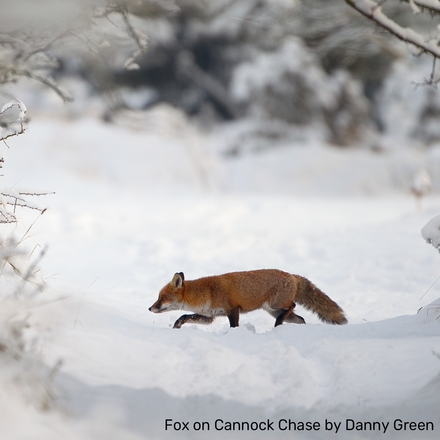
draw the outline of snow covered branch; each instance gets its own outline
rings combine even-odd
[[[53,193],[47,192],[39,192],[31,190],[26,190],[0,189],[0,223],[15,223],[17,220],[15,213],[17,207],[32,209],[44,213],[46,209],[28,201],[25,197],[36,196],[43,196]],[[0,111],[0,141],[5,142],[8,138],[25,133],[25,126],[27,110],[23,102],[18,99],[14,99],[4,105]],[[3,158],[0,158],[0,169],[4,161]],[[7,130],[6,134],[3,134],[3,130]]]
[[[430,54],[436,58],[440,58],[439,37],[426,41],[423,36],[411,28],[401,26],[393,20],[388,17],[382,10],[382,4],[385,2],[376,2],[372,0],[345,0],[347,4],[388,32],[399,39],[417,48],[422,53]],[[414,13],[418,13],[422,9],[427,9],[433,12],[440,12],[440,2],[437,0],[409,0],[409,3]]]
[[[422,10],[427,10],[431,12],[432,13],[440,13],[440,0],[403,0],[409,3],[414,13],[418,13]]]
[[[15,223],[17,220],[15,213],[17,207],[30,209],[38,211],[42,214],[46,211],[47,208],[42,208],[26,199],[25,197],[30,197],[34,196],[37,197],[52,194],[54,192],[39,192],[23,190],[21,191],[0,189],[0,223]]]
[[[18,99],[14,99],[4,105],[0,111],[0,141],[5,141],[9,138],[13,136],[17,136],[25,132],[25,124],[27,111],[26,107],[22,101]],[[5,129],[8,130],[5,135],[3,132]]]

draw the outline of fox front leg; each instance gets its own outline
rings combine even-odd
[[[186,323],[206,324],[210,324],[214,321],[214,317],[210,317],[198,314],[185,314],[187,315],[183,315],[178,319],[177,319],[173,326],[173,328],[177,329],[181,328],[182,325]]]
[[[238,327],[239,325],[239,307],[237,307],[232,309],[230,315],[229,313],[228,318],[230,323],[230,327]]]

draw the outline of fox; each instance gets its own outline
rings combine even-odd
[[[262,308],[275,318],[274,328],[286,322],[290,323],[305,324],[305,320],[294,312],[297,303],[317,314],[320,320],[326,323],[342,325],[348,323],[342,308],[305,277],[288,273],[277,269],[260,269],[248,271],[233,272],[190,280],[186,280],[183,272],[175,273],[171,281],[161,289],[157,300],[148,310],[154,313],[161,313],[176,310],[182,310],[194,312],[193,314],[184,314],[175,321],[173,328],[178,329],[187,323],[204,324],[211,324],[217,316],[227,316],[231,327],[239,327],[239,314],[250,312]]]

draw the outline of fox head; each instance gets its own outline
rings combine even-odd
[[[159,296],[157,300],[149,309],[152,313],[161,313],[166,311],[177,310],[182,309],[183,298],[184,276],[183,271],[174,275],[171,282],[161,289]]]

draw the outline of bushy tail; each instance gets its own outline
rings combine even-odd
[[[324,322],[334,324],[346,324],[347,320],[342,309],[324,293],[311,282],[307,279],[303,277],[297,276],[299,278],[298,287],[298,291],[294,301],[297,303],[317,314],[320,319]]]

